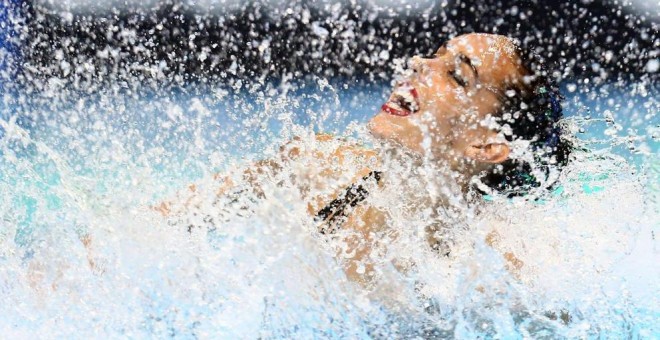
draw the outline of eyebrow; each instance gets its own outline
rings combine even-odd
[[[474,72],[475,78],[476,79],[478,79],[478,72],[471,59],[467,56],[465,54],[459,53],[459,57],[461,61],[462,62],[466,63],[472,70]]]

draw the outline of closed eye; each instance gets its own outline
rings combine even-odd
[[[462,77],[459,74],[456,70],[452,70],[454,71],[449,71],[448,73],[454,80],[457,84],[465,88],[468,84],[467,80],[466,80]]]

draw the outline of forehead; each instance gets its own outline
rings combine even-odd
[[[500,35],[484,34],[469,34],[454,38],[447,42],[440,50],[449,52],[454,55],[462,54],[469,58],[478,71],[481,83],[489,83],[494,86],[505,86],[508,84],[521,82],[524,76],[527,72],[522,64],[516,48],[512,41],[508,38]]]

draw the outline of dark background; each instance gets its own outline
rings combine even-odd
[[[276,5],[252,1],[208,14],[181,1],[168,0],[145,6],[126,6],[115,9],[88,7],[84,10],[69,11],[35,2],[24,2],[19,9],[26,22],[20,36],[23,60],[19,79],[36,91],[44,87],[45,79],[55,77],[82,91],[92,91],[105,83],[141,83],[155,86],[178,85],[193,82],[215,82],[230,79],[297,79],[313,76],[367,80],[381,80],[391,78],[393,58],[430,53],[452,36],[469,32],[488,32],[504,34],[517,39],[524,45],[534,47],[538,53],[556,65],[558,81],[567,78],[591,79],[591,83],[650,77],[651,85],[656,83],[658,73],[646,70],[649,60],[659,58],[658,17],[653,6],[645,8],[618,5],[613,1],[581,1],[559,2],[540,0],[515,1],[505,0],[425,2],[422,6],[393,1],[379,5],[365,1],[346,1],[339,4],[299,0]]]

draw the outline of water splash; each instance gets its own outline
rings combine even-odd
[[[258,179],[266,199],[248,194],[218,198],[216,174],[226,174],[240,185],[244,169],[257,160],[276,157],[280,146],[299,136],[308,149],[326,148],[312,136],[324,130],[352,142],[371,143],[363,124],[384,100],[385,85],[375,79],[388,78],[393,68],[401,72],[404,55],[437,47],[431,33],[456,34],[471,24],[446,1],[431,9],[409,8],[420,17],[412,24],[389,24],[388,7],[368,6],[356,12],[335,4],[323,9],[325,20],[303,3],[273,11],[272,16],[286,20],[293,29],[266,37],[272,26],[258,19],[270,7],[252,3],[250,14],[212,23],[207,15],[190,21],[195,25],[184,26],[178,16],[188,8],[171,3],[157,5],[165,20],[150,21],[144,30],[167,31],[176,43],[159,45],[142,34],[134,19],[95,26],[70,12],[59,15],[39,6],[28,8],[25,17],[40,25],[13,38],[23,44],[23,59],[13,71],[19,77],[3,98],[0,125],[0,272],[0,330],[8,337],[128,337],[365,338],[418,337],[426,338],[525,337],[650,337],[657,336],[658,252],[656,243],[660,170],[657,155],[657,50],[651,42],[657,35],[644,25],[637,39],[624,39],[621,56],[603,46],[613,39],[602,34],[603,45],[577,44],[584,28],[558,27],[532,32],[511,28],[524,44],[545,46],[564,67],[552,75],[565,83],[570,125],[579,147],[555,190],[536,199],[475,198],[479,204],[468,204],[451,189],[454,184],[437,165],[423,161],[414,167],[400,159],[387,163],[391,186],[369,197],[369,204],[391,213],[372,255],[375,275],[371,286],[348,281],[337,253],[343,240],[321,236],[308,212],[308,204],[285,179],[293,167],[279,174],[278,181]],[[191,182],[195,184],[194,200],[180,214],[164,217],[155,209],[162,201],[188,201]],[[426,233],[436,227],[446,236],[449,255],[432,250]],[[523,6],[501,11],[506,18],[527,21],[534,13]],[[493,33],[514,27],[501,17],[482,18]],[[77,39],[47,39],[67,31],[70,24],[82,33]],[[464,11],[472,16],[499,8],[485,4]],[[509,251],[522,264],[516,272],[502,255]],[[567,16],[583,15],[584,5],[558,11]],[[106,36],[102,46],[92,47],[86,36]],[[428,205],[428,198],[450,202],[444,210]],[[606,20],[636,22],[623,11]],[[325,75],[355,75],[366,79],[325,79]],[[225,32],[225,39],[204,37],[203,32]],[[52,17],[61,18],[59,29],[47,28]],[[554,51],[571,51],[576,47],[582,54],[570,57]],[[498,231],[493,247],[486,243],[494,228]],[[405,39],[429,42],[410,48]],[[286,54],[291,64],[272,66]],[[408,201],[400,200],[401,192],[415,193]],[[252,40],[242,51],[244,32]],[[247,22],[257,26],[231,31]],[[614,69],[624,73],[614,80]]]
[[[374,256],[378,280],[367,288],[348,281],[329,244],[319,235],[303,201],[292,187],[262,183],[267,199],[243,197],[245,209],[219,211],[215,192],[221,183],[213,179],[214,169],[223,170],[239,182],[246,163],[277,152],[274,148],[254,153],[246,161],[230,149],[264,144],[281,145],[292,135],[313,135],[311,128],[293,123],[294,107],[308,97],[260,97],[255,102],[234,96],[233,101],[195,97],[173,100],[155,97],[133,103],[118,96],[92,101],[98,113],[77,121],[71,117],[90,110],[84,104],[61,112],[42,112],[49,118],[29,131],[6,121],[2,163],[2,292],[4,301],[2,329],[12,335],[51,334],[55,336],[114,335],[289,337],[295,336],[354,337],[453,335],[459,337],[501,334],[582,336],[588,334],[650,334],[653,323],[653,278],[638,271],[658,254],[649,238],[656,215],[657,188],[643,188],[652,178],[653,163],[643,163],[642,172],[619,156],[598,150],[578,152],[572,165],[562,174],[561,187],[553,194],[540,201],[497,199],[476,209],[459,202],[441,216],[403,204],[396,194],[404,187],[423,196],[444,187],[432,165],[419,167],[417,180],[400,182],[384,193],[371,197],[369,203],[392,212],[387,227],[399,236],[383,238]],[[436,219],[444,223],[454,215],[451,256],[444,257],[428,248],[424,229]],[[151,207],[164,200],[186,194],[189,183],[197,183],[196,202],[181,219],[165,218]],[[222,111],[216,107],[243,108],[246,118],[250,110],[265,110],[265,117],[277,117],[261,141],[259,132],[264,121],[252,120],[221,121],[243,113]],[[518,274],[512,275],[500,253],[512,251],[524,264]],[[500,233],[496,251],[483,241],[494,227]],[[82,243],[86,236],[92,240],[89,251]],[[158,139],[167,130],[173,141]],[[225,143],[226,153],[210,146]],[[562,312],[570,316],[570,323],[561,322]],[[290,130],[276,134],[269,131],[283,127]],[[415,263],[402,272],[400,263]],[[390,171],[412,171],[404,165]],[[330,102],[340,110],[342,99]],[[186,231],[191,223],[202,227]],[[319,148],[311,138],[308,147]],[[360,129],[349,132],[360,137]],[[154,115],[136,114],[150,110]]]

